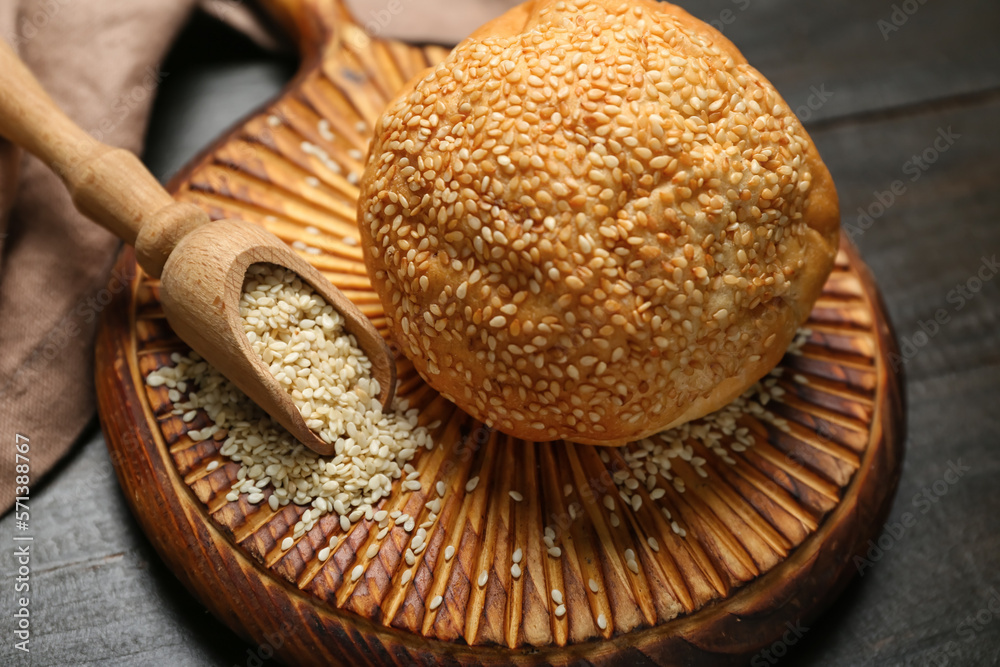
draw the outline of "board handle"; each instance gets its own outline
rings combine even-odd
[[[168,256],[180,239],[195,228],[210,221],[207,214],[192,204],[176,202],[133,153],[101,143],[78,126],[59,108],[6,42],[0,39],[0,134],[39,158],[63,181],[70,193],[74,204],[81,213],[136,248],[140,265],[150,276],[159,277]]]

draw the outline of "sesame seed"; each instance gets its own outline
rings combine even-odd
[[[293,546],[294,542],[291,537],[287,537],[283,539],[283,540],[280,546],[282,551],[287,551]]]
[[[563,617],[566,613],[566,608],[564,604],[559,604],[554,611],[556,617],[559,618]]]
[[[520,563],[522,559],[523,553],[521,548],[518,548],[513,552],[512,559],[514,563]]]
[[[465,489],[468,494],[474,491],[478,484],[480,478],[477,476],[470,479],[466,484]]]
[[[595,594],[599,592],[599,587],[597,582],[592,578],[590,578],[588,584],[591,591]]]
[[[520,577],[521,573],[521,567],[516,563],[511,566],[511,573],[512,577],[516,579]]]
[[[552,589],[551,594],[552,600],[558,604],[563,604],[564,600],[563,595],[561,591],[557,589]]]
[[[600,613],[597,619],[597,623],[598,627],[602,630],[606,629],[608,625],[606,614]]]
[[[455,547],[450,545],[445,548],[444,556],[446,561],[450,560],[455,554]]]
[[[523,501],[523,496],[519,492],[512,490],[509,493],[510,497],[516,502],[520,502]]]
[[[479,575],[477,582],[478,586],[481,587],[485,586],[488,580],[488,574],[486,571],[482,571]]]
[[[429,607],[430,611],[436,610],[443,602],[443,597],[439,595],[433,598],[430,603]]]
[[[552,547],[547,550],[547,552],[550,556],[554,558],[559,558],[562,554],[561,547]]]
[[[351,581],[354,582],[360,578],[364,572],[363,566],[359,564],[354,567],[351,574]]]

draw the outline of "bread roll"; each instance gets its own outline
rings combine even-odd
[[[368,270],[398,342],[430,385],[471,414],[509,434],[531,441],[566,440],[617,446],[701,416],[727,404],[775,366],[812,307],[832,267],[838,241],[839,210],[834,185],[810,138],[784,100],[723,35],[675,6],[644,0],[538,0],[517,7],[464,40],[444,62],[410,84],[380,118],[361,187],[359,219]]]

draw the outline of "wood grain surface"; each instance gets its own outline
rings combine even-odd
[[[989,454],[998,434],[996,365],[998,356],[996,317],[997,283],[989,282],[959,309],[947,298],[956,283],[967,281],[1000,243],[995,218],[997,194],[986,186],[997,173],[990,158],[1000,146],[993,121],[998,110],[990,79],[998,70],[994,53],[975,40],[949,39],[918,49],[941,22],[929,3],[902,31],[883,44],[873,19],[892,10],[865,3],[843,3],[845,19],[821,24],[771,3],[748,8],[726,31],[777,84],[792,104],[809,98],[810,74],[841,71],[837,105],[823,107],[809,126],[837,180],[848,222],[856,206],[870,206],[876,192],[903,178],[903,164],[932,141],[939,127],[953,126],[963,137],[857,241],[879,280],[902,339],[911,339],[940,308],[951,318],[907,363],[911,436],[899,503],[891,522],[911,513],[918,519],[819,624],[812,625],[785,664],[931,664],[932,659],[950,655],[954,664],[991,664],[997,657],[997,626],[986,624],[967,642],[959,623],[988,604],[990,587],[1000,584],[990,563],[998,547],[995,515],[1000,502],[995,485],[996,459]],[[84,664],[101,661],[189,664],[247,664],[268,645],[243,646],[175,587],[127,514],[111,475],[112,463],[98,441],[91,441],[38,493],[47,542],[40,588],[38,664]],[[215,61],[201,51],[211,66],[205,71],[177,69],[182,75],[163,98],[173,113],[154,124],[154,139],[169,127],[169,142],[158,142],[160,174],[189,150],[206,115],[191,116],[197,104],[213,104],[226,82],[246,82],[223,57]],[[854,61],[873,66],[853,69],[823,50],[803,49],[800,59],[781,58],[776,35],[794,34],[805,44],[823,42],[827,30],[855,35]],[[953,460],[973,465],[959,483],[923,513],[911,499],[941,478]],[[997,24],[994,8],[964,2],[954,13],[956,35],[971,34]],[[727,1],[689,7],[707,20],[731,6]],[[245,47],[248,73],[268,67],[262,57]],[[890,73],[912,59],[916,74],[895,81]],[[198,80],[212,80],[216,89],[199,97]],[[239,114],[239,87],[229,94]],[[192,53],[206,40],[186,42]],[[878,91],[894,90],[881,101]],[[11,531],[9,516],[0,526]]]

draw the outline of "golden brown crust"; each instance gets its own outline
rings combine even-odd
[[[440,66],[409,85],[381,119],[360,193],[359,217],[368,268],[399,343],[428,383],[472,414],[515,436],[538,441],[561,438],[596,444],[621,445],[724,406],[773,367],[808,314],[832,266],[840,220],[835,189],[816,149],[783,99],[722,35],[675,6],[643,0],[537,0],[517,7],[474,33]]]

